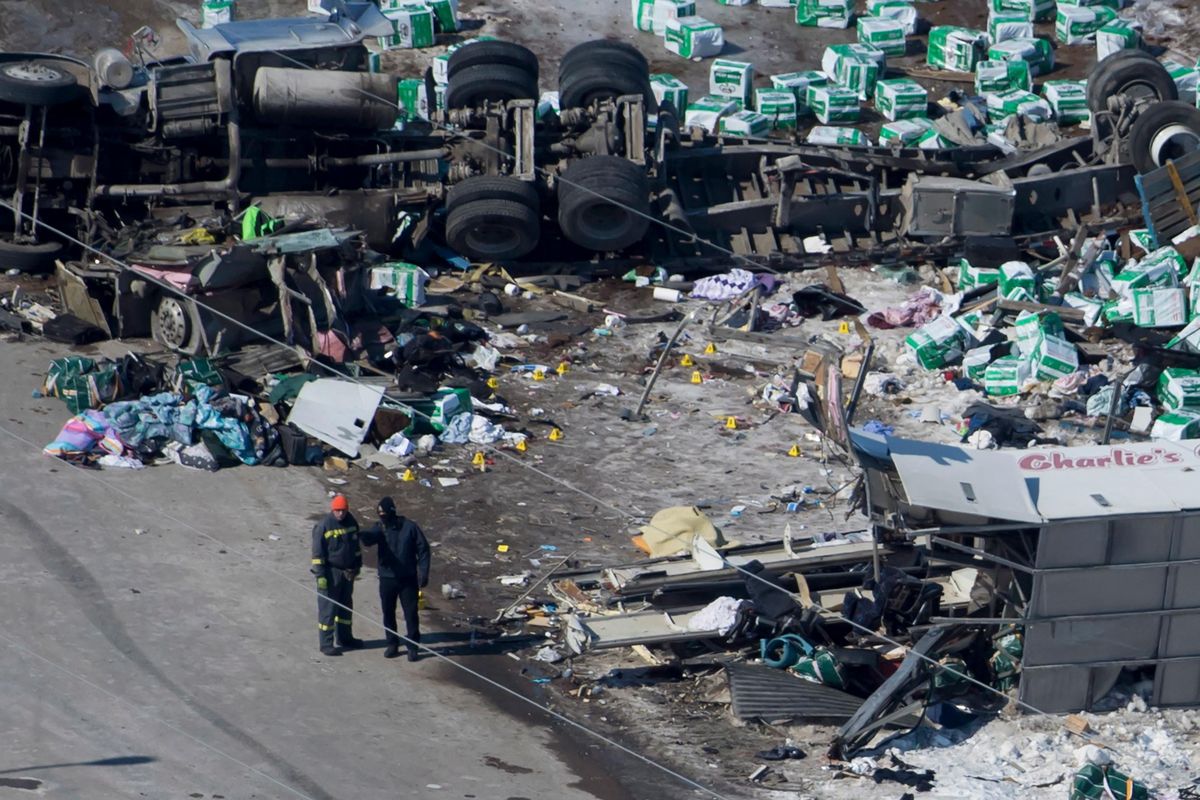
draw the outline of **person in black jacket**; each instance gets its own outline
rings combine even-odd
[[[354,649],[362,646],[362,641],[352,636],[353,583],[361,568],[362,562],[358,523],[349,509],[348,499],[339,493],[332,498],[328,515],[313,527],[311,572],[317,577],[319,642],[321,652],[328,656],[339,656],[341,652],[335,645],[335,628],[337,641],[342,649]]]
[[[395,658],[399,653],[400,638],[396,633],[396,603],[399,599],[404,614],[409,661],[417,661],[420,636],[418,612],[418,590],[426,586],[429,578],[430,550],[425,535],[415,522],[397,514],[395,503],[390,497],[383,497],[378,504],[379,523],[363,530],[361,535],[363,543],[369,546],[378,545],[378,567],[380,596],[387,639],[386,658]]]

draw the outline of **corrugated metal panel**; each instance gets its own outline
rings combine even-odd
[[[728,664],[726,669],[731,697],[733,715],[741,719],[759,719],[768,720],[797,719],[848,720],[862,704],[863,700],[847,693],[809,681],[784,671],[760,665],[742,664]]]

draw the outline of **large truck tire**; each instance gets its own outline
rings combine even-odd
[[[447,197],[446,207],[451,210],[461,205],[477,200],[493,199],[508,200],[521,203],[537,211],[540,207],[540,200],[536,187],[530,182],[507,176],[472,176],[450,187]]]
[[[479,41],[460,47],[452,53],[447,64],[447,80],[451,79],[465,69],[477,66],[510,66],[519,68],[531,77],[536,85],[539,74],[539,64],[537,56],[529,49],[516,43],[501,41]]]
[[[1150,54],[1139,50],[1124,50],[1096,63],[1087,77],[1087,96],[1089,109],[1094,112],[1106,111],[1108,98],[1121,94],[1136,98],[1144,98],[1161,101],[1178,100],[1178,88],[1166,69]]]
[[[601,40],[577,46],[564,57],[559,73],[559,102],[561,108],[579,108],[588,106],[595,101],[614,98],[624,95],[641,95],[648,111],[656,111],[657,104],[650,85],[648,67],[644,56],[639,51],[630,53],[622,43]]]
[[[559,70],[560,83],[565,72],[578,63],[605,63],[609,64],[620,63],[632,65],[648,74],[649,70],[648,63],[643,53],[636,47],[626,42],[606,39],[598,39],[584,42],[573,47],[565,53],[560,61]]]
[[[601,155],[576,161],[568,166],[558,183],[558,217],[560,229],[569,240],[582,247],[599,252],[619,251],[643,239],[650,222],[649,186],[645,173],[636,164],[615,156]]]
[[[0,239],[0,271],[14,269],[30,274],[44,274],[53,271],[56,259],[60,258],[65,248],[61,242],[50,241],[31,244],[19,243],[6,239]]]
[[[1180,101],[1168,101],[1151,105],[1141,112],[1130,128],[1129,139],[1129,151],[1134,165],[1139,173],[1144,174],[1165,165],[1168,160],[1175,159],[1200,148],[1200,110]]]
[[[488,101],[504,101],[524,99],[538,99],[538,88],[536,78],[520,67],[509,65],[489,65],[481,64],[463,69],[449,79],[446,96],[446,107],[450,109],[474,107]]]
[[[535,208],[517,200],[488,197],[477,197],[466,201],[461,200],[450,210],[446,220],[446,243],[454,250],[476,261],[511,261],[526,255],[536,247],[540,233],[540,217]]]
[[[50,60],[13,61],[0,65],[0,100],[22,105],[53,106],[68,102],[79,96],[80,88],[74,75]]]

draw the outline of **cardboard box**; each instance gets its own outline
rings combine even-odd
[[[1101,60],[1123,49],[1139,49],[1141,42],[1141,37],[1139,32],[1132,22],[1119,18],[1102,26],[1095,34],[1096,42],[1097,60]]]
[[[710,133],[716,133],[719,129],[719,122],[721,118],[738,110],[736,103],[728,98],[710,95],[705,95],[687,106],[684,117],[684,127],[699,127]]]
[[[946,137],[936,130],[931,128],[925,132],[917,139],[915,143],[918,148],[924,150],[937,150],[954,148],[960,146]]]
[[[994,12],[1017,12],[1021,13],[1031,20],[1037,22],[1046,21],[1054,19],[1056,5],[1055,0],[991,0],[990,9]]]
[[[927,59],[927,64],[932,68],[962,71],[973,71],[981,56],[986,43],[986,33],[978,30],[953,26],[937,26],[930,29]]]
[[[1029,361],[1013,356],[1005,356],[995,360],[984,369],[983,384],[986,395],[995,397],[1012,396],[1019,394],[1023,385],[1029,381],[1031,370],[1031,365]]]
[[[661,105],[669,101],[677,111],[687,109],[689,90],[687,84],[671,74],[650,74],[650,85],[657,102]]]
[[[796,4],[795,23],[802,26],[834,28],[848,28],[853,17],[854,5],[853,0],[798,0]]]
[[[904,23],[892,19],[880,17],[864,16],[857,19],[857,38],[859,43],[873,46],[881,50],[888,56],[904,56],[907,48],[906,29]]]
[[[1055,28],[1056,39],[1064,44],[1077,44],[1092,40],[1100,29],[1117,18],[1116,12],[1108,7],[1102,6],[1082,7],[1065,5],[1059,2],[1056,15]]]
[[[876,84],[875,97],[875,107],[888,121],[893,121],[927,116],[928,106],[928,94],[926,89],[914,80],[908,79],[881,80]]]
[[[812,128],[806,139],[807,143],[839,146],[870,146],[870,141],[866,134],[854,128],[818,125]]]
[[[991,347],[980,347],[966,351],[963,356],[962,365],[964,373],[970,379],[980,382],[984,379],[987,367],[991,362]]]
[[[371,269],[369,286],[372,290],[383,288],[391,289],[395,297],[407,307],[418,307],[425,303],[425,287],[430,275],[419,266],[403,262],[389,262]]]
[[[664,45],[668,51],[689,59],[698,59],[718,56],[724,46],[724,36],[722,27],[699,16],[692,16],[674,20],[667,20],[664,32]]]
[[[755,111],[743,110],[723,117],[719,121],[719,130],[721,134],[742,137],[765,137],[770,131],[770,119],[764,115]]]
[[[1034,377],[1043,381],[1053,381],[1074,373],[1078,368],[1078,353],[1075,346],[1063,338],[1044,333],[1032,352],[1032,364]]]
[[[1016,114],[1020,114],[1036,121],[1048,121],[1052,115],[1051,107],[1047,101],[1030,92],[1017,89],[1013,89],[1002,92],[987,95],[987,105],[990,117],[995,121]]]
[[[709,74],[709,94],[735,100],[740,108],[749,108],[754,74],[752,63],[718,58],[711,63]]]
[[[631,0],[631,11],[634,30],[644,32],[653,32],[653,20],[654,0]]]
[[[1200,438],[1200,413],[1179,409],[1162,414],[1155,421],[1150,433],[1152,438],[1174,441],[1188,440]]]
[[[451,33],[459,31],[458,0],[423,0],[432,9],[435,28],[436,33]]]
[[[861,101],[873,96],[875,85],[884,68],[886,57],[882,51],[869,45],[853,44],[827,46],[822,57],[822,69],[838,86],[853,90]]]
[[[916,330],[905,339],[905,345],[924,369],[937,369],[944,366],[962,352],[965,335],[963,330],[953,318],[948,315],[943,315]]]
[[[667,24],[671,21],[696,15],[696,5],[695,0],[654,0],[652,11],[652,29],[655,34],[661,36],[665,34]]]
[[[424,79],[419,78],[405,78],[398,81],[398,104],[400,108],[398,112],[398,120],[407,121],[417,119],[429,119],[430,106]]]
[[[906,36],[915,35],[919,18],[917,10],[913,4],[904,0],[879,0],[873,3],[869,0],[867,6],[867,15],[892,20],[898,22],[902,25]]]
[[[232,22],[234,17],[234,0],[201,0],[201,22],[200,27],[205,29]]]
[[[838,87],[810,86],[807,91],[806,105],[810,108],[822,124],[828,124],[836,122],[853,122],[858,120],[860,112],[859,97],[854,91]]]
[[[1028,63],[1032,75],[1037,76],[1049,73],[1054,67],[1054,58],[1052,45],[1049,41],[1038,38],[1022,38],[1008,40],[994,44],[987,50],[987,59],[995,61],[1022,60]]]
[[[422,48],[431,46],[435,43],[433,10],[423,3],[408,3],[382,13],[391,25],[393,31],[390,35],[378,38],[379,46],[385,50]]]
[[[810,86],[829,86],[829,78],[823,72],[812,70],[769,76],[773,88],[791,91],[796,96],[798,117],[812,113],[811,109],[807,104],[807,91]]]
[[[1197,84],[1200,73],[1195,66],[1183,64],[1170,59],[1162,60],[1163,66],[1171,76],[1178,89],[1180,101],[1190,104],[1195,104],[1197,100]]]
[[[1180,368],[1166,368],[1160,374],[1156,388],[1156,395],[1160,402],[1168,409],[1174,410],[1183,408],[1190,410],[1200,409],[1200,371]]]
[[[908,120],[902,120],[885,124],[881,127],[878,142],[879,146],[912,146],[931,128],[932,124],[930,120],[922,118],[915,118]]]
[[[1035,277],[1030,266],[1024,262],[1013,261],[1002,264],[999,269],[998,292],[1005,299],[1033,302],[1037,294]]]
[[[1188,322],[1188,306],[1186,289],[1179,287],[1161,287],[1159,288],[1140,288],[1132,290],[1133,310],[1133,323],[1140,327],[1181,327]]]
[[[1055,80],[1044,82],[1041,92],[1049,104],[1054,117],[1060,125],[1069,125],[1078,124],[1088,120],[1090,116],[1087,101],[1086,81]]]
[[[994,285],[999,283],[1000,277],[1000,271],[996,268],[983,268],[975,267],[965,258],[959,259],[956,287],[960,292],[966,292],[984,285]]]
[[[1013,90],[1030,91],[1032,82],[1029,63],[1019,59],[1005,61],[1001,60],[983,60],[976,66],[975,87],[977,94],[984,95]]]
[[[988,33],[991,44],[1011,39],[1034,37],[1033,22],[1027,13],[1017,11],[993,11],[988,17]]]
[[[755,109],[770,120],[772,129],[781,130],[792,130],[797,127],[798,115],[798,104],[795,94],[791,91],[779,89],[766,89],[760,88],[755,90]]]

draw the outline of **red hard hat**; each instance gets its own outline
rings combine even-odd
[[[330,506],[331,510],[335,511],[339,510],[346,511],[350,510],[347,498],[341,494],[337,494],[332,498]]]

